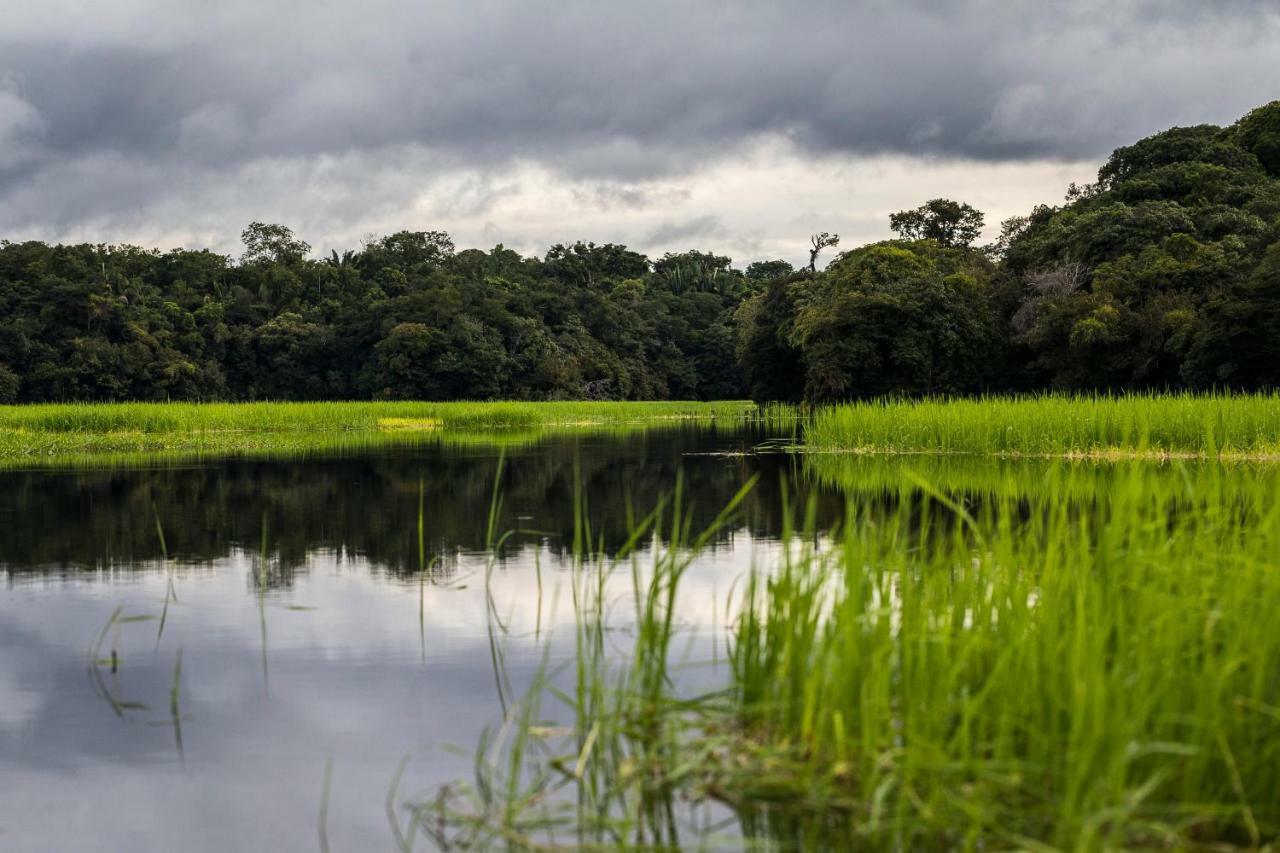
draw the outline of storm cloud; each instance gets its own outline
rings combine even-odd
[[[8,9],[0,36],[0,235],[223,241],[249,218],[277,218],[337,240],[401,217],[400,226],[427,226],[418,217],[455,217],[473,230],[535,244],[578,222],[559,205],[491,216],[498,200],[530,193],[530,175],[596,207],[626,212],[634,240],[714,235],[730,223],[710,196],[701,206],[672,208],[665,199],[694,197],[709,171],[733,162],[748,170],[767,149],[777,168],[806,167],[821,178],[856,161],[969,162],[977,168],[1018,164],[1094,164],[1115,146],[1175,124],[1224,123],[1276,96],[1280,70],[1280,3],[1033,2],[703,3],[494,2],[438,3],[386,0],[358,3],[127,1],[97,4],[54,1]],[[701,221],[723,228],[680,228]]]

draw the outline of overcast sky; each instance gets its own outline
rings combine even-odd
[[[530,253],[572,239],[622,242],[652,254],[693,247],[720,250],[741,263],[768,256],[800,260],[811,231],[838,231],[845,247],[886,237],[888,213],[940,195],[968,201],[986,213],[989,227],[1040,202],[1057,203],[1069,181],[1090,181],[1109,150],[1174,124],[1229,123],[1252,107],[1280,97],[1280,2],[912,2],[602,2],[598,0],[366,0],[340,3],[321,0],[0,0],[0,237],[200,246],[238,253],[238,234],[250,220],[281,221],[320,250],[357,246],[363,236],[404,229],[447,229],[461,246],[507,245]]]

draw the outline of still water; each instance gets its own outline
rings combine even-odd
[[[392,809],[403,824],[404,806],[472,773],[474,747],[483,730],[500,722],[505,693],[495,676],[491,641],[499,643],[510,688],[520,693],[544,657],[566,659],[572,648],[572,615],[565,581],[573,538],[575,493],[583,495],[595,541],[607,551],[626,540],[628,512],[642,515],[681,481],[697,529],[709,522],[751,476],[761,476],[733,524],[721,530],[682,583],[679,608],[693,679],[723,679],[714,663],[725,633],[722,600],[745,571],[775,554],[784,501],[814,501],[820,516],[833,518],[843,498],[803,476],[791,454],[740,454],[771,435],[679,426],[638,435],[554,437],[516,450],[430,446],[372,451],[355,456],[0,473],[0,564],[6,579],[0,614],[0,850],[314,850],[328,765],[327,836],[333,850],[390,849],[395,839],[386,810],[390,786],[405,761]],[[500,531],[516,530],[487,574],[490,506],[502,454]]]

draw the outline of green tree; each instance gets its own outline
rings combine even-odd
[[[433,400],[442,398],[444,390],[435,368],[435,361],[443,347],[443,332],[420,323],[399,323],[376,346],[372,380],[376,397],[387,399],[412,399]]]
[[[1262,332],[1256,309],[1264,303],[1254,273],[1267,246],[1280,236],[1280,185],[1241,144],[1243,134],[1203,125],[1168,130],[1116,150],[1099,171],[1099,181],[1088,191],[1070,195],[1062,208],[1039,208],[1009,236],[1002,258],[1002,280],[1023,285],[1022,294],[1006,303],[1012,336],[1028,352],[1029,385],[1074,388],[1126,388],[1207,387],[1227,383],[1256,387],[1264,382],[1258,356],[1237,357],[1260,349],[1248,340]]]
[[[569,246],[558,244],[550,248],[545,256],[544,265],[547,274],[561,281],[584,287],[606,287],[623,280],[644,277],[649,271],[650,266],[647,257],[617,244],[602,244],[577,242]]]
[[[774,278],[758,293],[743,302],[736,310],[736,354],[749,397],[759,403],[772,401],[799,402],[803,399],[805,366],[801,350],[791,339],[796,309],[795,291],[799,287],[794,278]]]
[[[931,239],[945,247],[968,247],[980,235],[984,221],[983,214],[969,205],[938,197],[915,209],[890,214],[890,228],[905,240]]]
[[[677,294],[690,291],[715,292],[723,295],[739,288],[742,281],[742,274],[731,268],[731,258],[710,253],[693,250],[680,253],[668,253],[653,263],[653,280],[656,285]]]
[[[744,276],[747,281],[753,283],[764,283],[792,275],[795,271],[792,264],[784,260],[778,260],[755,261],[747,266]]]
[[[1280,241],[1268,247],[1259,263],[1242,282],[1232,287],[1217,289],[1204,308],[1204,320],[1193,343],[1184,368],[1185,377],[1192,386],[1256,390],[1280,387]]]
[[[932,241],[889,242],[870,245],[844,254],[798,301],[791,341],[800,349],[805,366],[805,398],[813,401],[828,401],[898,394],[960,394],[983,390],[998,355],[999,343],[988,287],[994,268],[980,252],[943,247]]]
[[[1234,128],[1236,139],[1243,149],[1253,154],[1271,177],[1280,177],[1280,99],[1253,110],[1237,122]]]
[[[440,266],[455,254],[455,247],[452,239],[447,232],[435,230],[431,231],[401,231],[367,243],[355,260],[372,272],[390,266],[404,273],[423,272]]]
[[[331,399],[335,391],[329,377],[331,333],[329,329],[294,312],[284,312],[254,329],[248,337],[256,358],[251,377],[252,396],[270,399]]]
[[[17,373],[4,364],[0,363],[0,404],[12,404],[18,401],[21,380]]]
[[[296,238],[291,229],[282,225],[253,222],[242,232],[241,239],[245,247],[240,261],[245,264],[261,264],[266,263],[287,264],[300,262],[311,250],[311,246],[306,242]]]

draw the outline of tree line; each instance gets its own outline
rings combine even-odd
[[[458,250],[445,232],[399,232],[320,259],[285,226],[253,222],[245,231],[239,259],[207,251],[0,241],[0,403],[71,400],[428,399],[753,399],[815,402],[881,396],[1072,390],[1267,388],[1280,380],[1280,102],[1272,102],[1225,128],[1209,125],[1173,128],[1114,151],[1091,185],[1070,187],[1064,201],[1003,222],[996,242],[977,247],[984,216],[967,204],[940,198],[889,217],[897,238],[845,251],[820,272],[817,258],[840,243],[837,234],[815,234],[805,269],[774,259],[735,269],[728,257],[700,250],[653,259],[616,244],[555,245],[540,258],[503,248]]]

